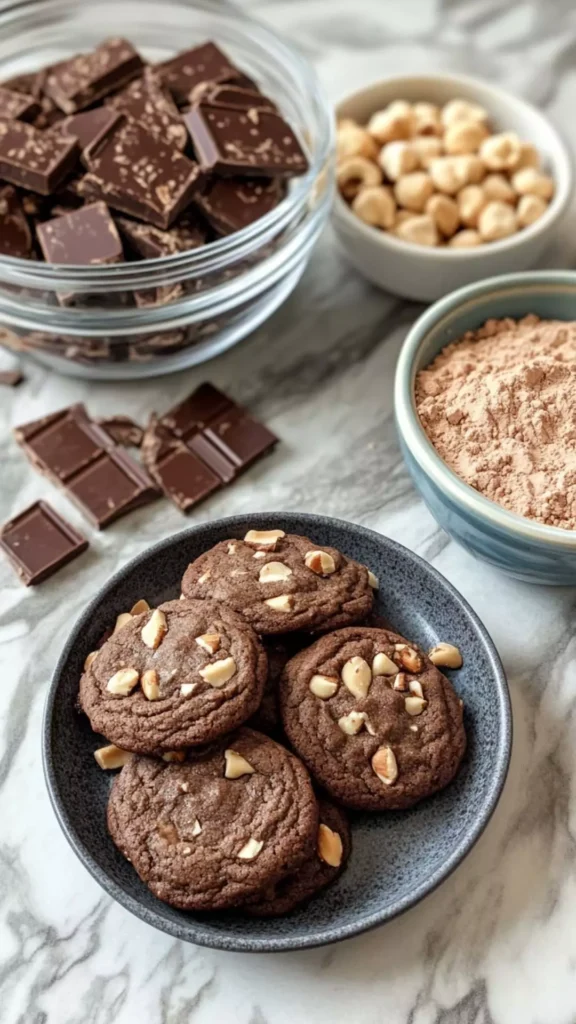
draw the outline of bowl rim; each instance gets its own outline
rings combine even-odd
[[[552,291],[569,291],[576,296],[576,271],[541,270],[497,275],[456,289],[434,303],[416,320],[403,343],[397,363],[394,388],[394,403],[396,420],[399,432],[409,451],[425,474],[437,483],[441,481],[443,490],[455,503],[499,530],[515,533],[520,541],[530,541],[572,551],[576,549],[576,532],[553,526],[549,526],[516,514],[482,495],[459,477],[440,457],[421,424],[416,407],[414,389],[418,356],[431,331],[441,325],[443,320],[448,323],[456,311],[463,311],[468,303],[473,309],[479,298],[501,297],[507,290],[514,295],[531,287],[535,289],[546,287]]]
[[[499,800],[507,776],[512,746],[512,715],[509,691],[503,667],[495,645],[482,622],[466,600],[444,576],[417,554],[398,542],[367,527],[332,517],[303,513],[275,511],[271,512],[240,514],[200,523],[162,540],[130,560],[107,581],[83,611],[68,637],[53,674],[45,703],[42,726],[42,757],[44,776],[51,804],[64,835],[77,856],[100,886],[122,906],[138,918],[155,927],[173,937],[211,948],[240,952],[277,952],[323,946],[357,935],[395,918],[415,905],[437,888],[455,869],[470,851],[488,824]],[[280,521],[290,529],[313,531],[315,527],[334,524],[348,533],[381,543],[406,555],[426,570],[439,585],[447,590],[471,622],[478,640],[483,646],[489,660],[496,688],[500,736],[493,763],[492,778],[474,825],[466,831],[448,857],[413,891],[384,910],[375,911],[346,926],[334,922],[319,935],[315,933],[305,936],[276,935],[255,940],[248,935],[213,934],[203,930],[202,923],[191,918],[185,925],[160,917],[155,910],[150,911],[109,877],[79,839],[57,787],[51,743],[52,716],[60,684],[60,679],[70,652],[94,611],[109,591],[149,557],[216,526],[236,531],[263,521],[268,525]]]
[[[397,83],[400,88],[403,82],[422,83],[424,96],[427,85],[439,82],[453,84],[456,90],[460,85],[476,91],[479,99],[484,95],[493,97],[512,108],[516,107],[528,118],[544,127],[551,135],[557,147],[557,154],[547,156],[551,164],[551,174],[555,182],[555,192],[544,214],[533,223],[505,238],[470,248],[428,247],[400,239],[389,233],[365,223],[354,214],[337,189],[333,209],[334,215],[361,234],[367,241],[378,244],[394,253],[404,252],[428,260],[441,260],[460,263],[464,260],[472,263],[492,254],[497,254],[515,249],[547,232],[558,220],[567,208],[574,186],[574,162],[571,151],[562,133],[553,121],[528,101],[501,87],[467,75],[432,74],[423,76],[415,75],[391,76],[372,83],[341,99],[336,106],[336,119],[340,117],[340,111],[342,106],[381,86]]]

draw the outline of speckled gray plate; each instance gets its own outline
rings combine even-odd
[[[511,714],[507,686],[499,658],[487,632],[468,605],[442,576],[406,548],[365,528],[320,516],[270,513],[234,517],[191,528],[162,542],[134,560],[111,579],[83,613],[66,644],[51,685],[45,710],[43,745],[45,776],[56,815],[71,845],[93,876],[118,902],[146,922],[178,938],[211,947],[240,951],[275,951],[316,946],[346,938],[387,921],[418,902],[445,879],[475,843],[494,810],[506,776],[511,748]],[[278,528],[310,536],[316,543],[334,546],[371,568],[379,578],[378,610],[403,634],[427,648],[439,640],[450,640],[462,649],[465,667],[451,676],[464,701],[469,750],[456,780],[443,792],[404,812],[353,815],[353,851],[349,866],[338,882],[306,907],[278,920],[246,919],[238,913],[193,914],[176,910],[154,898],[113,844],[106,831],[105,810],[112,775],[99,770],[91,753],[102,744],[75,705],[83,660],[118,615],[144,596],[152,605],[179,593],[179,582],[188,563],[212,545],[228,537],[242,537],[249,528]]]

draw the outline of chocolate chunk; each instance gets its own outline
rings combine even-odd
[[[24,122],[0,119],[0,178],[17,185],[45,195],[50,195],[76,164],[78,156],[78,146],[75,139],[45,133]]]
[[[231,84],[220,84],[213,82],[204,82],[194,87],[190,95],[190,101],[192,105],[199,102],[216,107],[236,108],[246,110],[254,108],[271,112],[277,112],[277,106],[273,101],[256,90],[244,88]]]
[[[185,512],[219,488],[221,484],[219,477],[181,441],[176,438],[153,416],[145,433],[142,445],[142,459],[151,476],[180,510]]]
[[[238,470],[246,468],[276,445],[278,438],[262,424],[252,418],[240,407],[225,412],[208,426],[205,431],[206,438],[213,443]]]
[[[84,192],[103,200],[117,210],[150,222],[158,227],[166,229],[190,202],[200,183],[200,171],[199,166],[177,151],[157,141],[136,123],[121,115],[113,127],[92,146],[87,149],[84,154],[90,173],[86,175],[82,183]]]
[[[4,86],[0,86],[0,117],[25,121],[32,122],[40,110],[40,106],[36,99],[31,95],[8,89]]]
[[[20,370],[13,370],[11,371],[0,371],[0,386],[16,387],[23,382],[24,376]]]
[[[107,107],[99,107],[64,118],[57,126],[57,130],[76,138],[82,151],[90,145],[112,126],[117,119],[117,113]]]
[[[284,196],[285,190],[281,181],[277,179],[224,178],[220,179],[216,178],[211,181],[201,194],[196,195],[195,202],[209,222],[219,234],[224,235],[239,231],[259,219],[277,206]]]
[[[0,189],[0,253],[7,256],[27,259],[32,256],[33,244],[32,235],[23,208],[22,203],[15,189],[9,185]]]
[[[241,74],[222,51],[214,43],[208,42],[202,45],[181,53],[160,65],[156,65],[155,69],[161,80],[170,90],[178,104],[185,104],[192,89],[201,82],[231,82]]]
[[[128,416],[121,415],[117,415],[112,417],[95,420],[96,424],[106,431],[111,437],[115,443],[125,447],[134,447],[139,448],[143,441],[144,431],[137,423]]]
[[[229,107],[216,108],[200,102],[184,115],[184,120],[192,138],[197,156],[202,167],[225,175],[288,176],[304,174],[308,167],[308,162],[300,144],[292,129],[280,115],[252,108],[246,111]]]
[[[158,495],[148,476],[140,466],[115,446],[109,434],[90,420],[83,406],[76,405],[35,422],[16,428],[13,434],[32,464],[55,483],[63,487],[71,499],[97,528],[104,528],[117,518],[154,499]]]
[[[200,432],[189,437],[186,443],[189,449],[199,456],[206,465],[225,483],[231,482],[237,474],[236,468],[232,462],[210,441],[204,432]]]
[[[151,225],[146,225],[118,216],[116,222],[121,233],[133,251],[144,258],[157,258],[175,254],[202,245],[206,240],[206,232],[190,218],[175,223],[168,231],[164,231]]]
[[[88,541],[68,523],[46,502],[38,501],[0,528],[0,548],[7,555],[19,577],[26,586],[40,583],[87,549]]]
[[[115,224],[105,203],[98,202],[39,225],[37,229],[37,235],[44,256],[47,262],[62,265],[93,265],[115,263],[123,260],[122,244]]]
[[[79,55],[52,68],[47,75],[44,89],[47,95],[67,114],[73,114],[103,98],[114,90],[122,87],[140,72],[144,65],[142,59],[129,42],[123,39],[110,39],[100,45],[91,53]]]
[[[135,303],[138,308],[147,308],[165,305],[182,297],[185,293],[183,285],[177,281],[174,284],[147,289],[133,291]]]
[[[25,73],[14,76],[2,82],[0,87],[21,93],[30,95],[37,99],[41,94],[41,85],[43,78],[43,72],[35,72]]]
[[[147,69],[143,77],[133,82],[125,89],[107,101],[112,108],[129,116],[158,141],[174,146],[177,150],[185,150],[187,143],[188,135],[179,112],[170,94],[154,74],[151,69]]]
[[[177,437],[185,440],[190,436],[198,432],[224,412],[235,408],[234,403],[230,399],[211,384],[207,382],[201,385],[190,395],[163,415],[160,422]]]

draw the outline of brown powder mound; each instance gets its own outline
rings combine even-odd
[[[568,529],[576,529],[576,322],[547,321],[530,314],[522,319],[488,320],[482,328],[445,347],[429,367],[419,373],[416,382],[416,404],[422,425],[441,458],[463,480],[485,496],[517,514],[545,524]]]

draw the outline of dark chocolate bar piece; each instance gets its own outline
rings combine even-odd
[[[159,423],[156,417],[152,416],[142,443],[142,456],[144,464],[152,477],[179,509],[184,512],[188,510],[215,491],[221,486],[221,479],[181,441],[176,438]]]
[[[234,402],[211,384],[207,382],[201,385],[190,395],[167,412],[161,418],[160,423],[177,437],[185,440],[203,428],[223,413],[234,408]]]
[[[152,135],[157,140],[173,146],[179,150],[184,150],[187,144],[188,135],[179,112],[169,92],[162,84],[151,69],[147,69],[144,76],[132,82],[126,89],[109,99],[107,103],[115,110],[126,114]]]
[[[163,63],[158,65],[154,69],[172,94],[179,105],[185,104],[192,89],[201,82],[223,82],[234,81],[241,73],[230,61],[228,57],[211,41],[202,45],[183,52]]]
[[[107,107],[103,106],[66,117],[57,124],[57,130],[77,139],[82,151],[95,142],[103,132],[107,132],[117,119],[117,112]]]
[[[221,84],[213,82],[203,82],[193,88],[189,97],[191,105],[201,102],[210,106],[242,109],[247,110],[254,108],[271,112],[277,112],[278,108],[273,101],[258,91],[241,87],[230,83]]]
[[[132,447],[139,448],[142,443],[144,432],[140,425],[129,417],[124,415],[117,415],[112,417],[97,419],[93,421],[108,433],[115,443],[123,447]]]
[[[88,548],[88,541],[65,520],[46,502],[38,501],[0,528],[0,548],[6,554],[22,582],[27,586],[40,583],[83,552]]]
[[[4,371],[0,371],[0,386],[16,387],[23,382],[24,376],[20,370],[8,370]]]
[[[206,234],[199,225],[194,223],[192,219],[187,216],[181,221],[176,222],[169,230],[164,231],[151,225],[142,224],[117,215],[116,223],[122,235],[132,250],[144,258],[158,258],[170,255],[200,246],[206,241]]]
[[[145,471],[124,452],[115,446],[109,434],[90,419],[82,405],[76,405],[35,422],[16,428],[13,434],[29,459],[38,470],[63,487],[71,499],[97,528],[105,528],[114,520],[157,497],[157,492]]]
[[[109,131],[83,153],[89,169],[82,183],[84,193],[103,200],[115,209],[149,222],[166,230],[190,202],[201,181],[201,173],[198,165],[179,152],[156,140],[147,132],[123,114]]]
[[[294,132],[284,119],[278,114],[253,108],[245,111],[237,108],[216,108],[200,102],[184,115],[184,120],[192,138],[197,156],[202,167],[224,175],[291,176],[305,173],[308,167],[308,161]]]
[[[9,256],[27,259],[32,256],[33,248],[32,234],[23,208],[21,200],[13,186],[6,186],[0,189],[0,253]]]
[[[123,250],[118,231],[105,203],[97,202],[38,225],[37,235],[45,261],[60,265],[92,265],[116,263],[123,260]]]
[[[31,122],[40,111],[40,106],[34,96],[9,89],[4,86],[0,86],[0,117]]]
[[[75,139],[43,132],[24,122],[0,118],[0,177],[12,184],[49,196],[77,163],[79,152],[77,143]]]
[[[144,64],[138,53],[127,40],[114,38],[107,40],[90,53],[82,54],[51,68],[46,77],[44,92],[67,114],[73,114],[103,98],[113,91],[125,85],[142,70]]]
[[[276,207],[285,195],[285,185],[280,179],[236,178],[214,178],[195,198],[195,202],[214,229],[223,236],[241,230],[262,217]]]
[[[237,472],[249,467],[253,462],[271,450],[277,444],[278,439],[267,427],[255,420],[243,408],[237,407],[231,411],[227,411],[215,420],[211,422],[204,432],[207,439],[214,444],[235,467]]]

